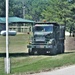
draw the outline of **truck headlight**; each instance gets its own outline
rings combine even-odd
[[[50,39],[47,43],[48,44],[52,44],[53,40],[54,39]]]
[[[52,41],[48,41],[50,42],[47,42],[47,44],[52,44]]]
[[[35,38],[33,37],[32,36],[29,40],[29,44],[32,44],[33,43]]]
[[[32,39],[30,39],[29,42],[30,45],[32,43]]]
[[[33,42],[31,41],[28,43],[31,44]]]

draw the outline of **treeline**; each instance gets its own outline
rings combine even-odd
[[[31,19],[36,21],[40,21],[47,20],[49,22],[56,22],[60,24],[66,25],[67,29],[71,28],[69,27],[73,25],[74,25],[75,21],[75,0],[9,0],[9,16],[10,16],[25,17],[27,19]],[[0,0],[0,16],[4,17],[5,15],[5,1],[7,0]],[[25,15],[23,16],[23,8],[25,11]]]

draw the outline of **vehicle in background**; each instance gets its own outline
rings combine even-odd
[[[10,36],[14,36],[18,33],[16,31],[12,30],[10,31],[8,31],[8,35]],[[3,36],[6,36],[6,30],[2,30],[0,34]]]

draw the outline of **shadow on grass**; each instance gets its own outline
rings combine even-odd
[[[27,53],[10,53],[9,56],[12,57],[26,57],[30,55]]]
[[[56,55],[45,54],[39,54],[30,55],[27,53],[9,53],[9,56],[12,57],[25,57],[32,56],[36,56],[37,55],[37,56],[41,55],[50,56],[54,56]],[[6,57],[6,53],[0,53],[0,57]],[[75,53],[75,52],[66,52],[64,53],[63,54],[70,54]],[[57,54],[57,55],[61,55],[62,54]]]
[[[66,54],[75,53],[75,51],[71,52],[66,52],[63,54]]]
[[[30,55],[27,53],[9,53],[9,56],[12,57],[25,57]],[[0,53],[0,57],[6,57],[6,53]]]
[[[65,53],[61,53],[64,55],[71,54],[75,53],[75,52],[63,52]],[[57,55],[61,55],[62,54],[57,54]]]

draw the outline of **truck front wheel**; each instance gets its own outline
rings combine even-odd
[[[56,55],[57,53],[57,49],[55,45],[50,52],[51,55]]]
[[[29,55],[33,55],[34,53],[32,48],[29,48],[28,51]]]

